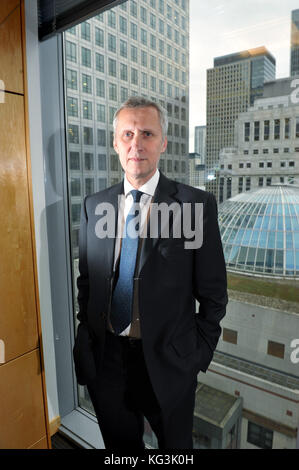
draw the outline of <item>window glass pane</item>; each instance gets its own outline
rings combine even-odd
[[[292,339],[298,329],[297,317],[292,310],[299,301],[296,288],[299,275],[299,208],[298,197],[299,175],[299,109],[297,85],[291,82],[299,73],[299,30],[298,7],[295,0],[259,2],[257,7],[235,0],[228,2],[199,2],[195,0],[129,0],[64,32],[65,105],[70,227],[73,268],[75,310],[77,305],[75,280],[78,274],[78,242],[81,204],[85,196],[105,189],[122,180],[123,173],[113,146],[113,117],[117,107],[130,96],[140,95],[162,103],[168,113],[168,146],[159,164],[160,171],[170,179],[207,191],[215,196],[225,259],[228,272],[229,307],[222,323],[222,332],[210,368],[215,374],[199,374],[199,395],[206,390],[200,414],[204,421],[216,423],[214,436],[205,433],[194,420],[194,446],[211,447],[239,446],[243,448],[272,448],[273,442],[282,447],[295,447],[295,424],[299,418],[293,409],[286,410],[286,399],[296,402],[295,391],[299,386],[298,373],[290,359]],[[246,396],[246,410],[241,410],[222,440],[218,437],[226,426],[217,426],[216,411],[236,412],[239,395]],[[79,405],[94,414],[86,387],[78,386]],[[205,287],[199,284],[199,316],[205,317]],[[157,448],[157,439],[147,422],[146,427],[147,443]],[[178,367],[187,367],[193,356],[178,357]],[[204,354],[204,334],[199,333],[197,339],[199,352]]]

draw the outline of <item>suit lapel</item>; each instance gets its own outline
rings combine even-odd
[[[106,253],[107,267],[108,265],[111,273],[112,273],[114,265],[114,255],[115,245],[117,234],[118,215],[119,209],[119,198],[124,192],[123,180],[122,182],[111,188],[109,196],[107,202],[113,205],[114,208],[115,220],[113,221],[115,225],[115,236],[106,238]]]
[[[139,263],[138,276],[140,275],[142,269],[156,245],[158,241],[161,237],[161,224],[154,224],[155,231],[153,231],[155,236],[150,236],[150,225],[153,229],[153,223],[155,218],[153,216],[153,212],[151,211],[150,219],[147,230],[147,237],[144,238],[141,250]],[[159,204],[164,203],[168,206],[175,202],[178,202],[174,197],[177,191],[176,183],[166,178],[160,171],[159,181],[154,195],[152,203]],[[169,220],[163,222],[169,223]],[[171,227],[169,227],[170,232],[171,234]]]

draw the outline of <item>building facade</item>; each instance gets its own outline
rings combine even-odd
[[[197,153],[190,153],[189,156],[189,185],[197,188],[204,189],[205,189],[205,165],[201,163],[201,155]]]
[[[291,47],[290,70],[290,76],[299,75],[299,9],[297,9],[292,11],[291,24]]]
[[[160,158],[160,169],[166,176],[188,184],[189,100],[189,0],[174,0],[166,2],[162,0],[138,1],[130,0],[65,32],[65,82],[68,136],[67,137],[69,180],[70,191],[73,253],[76,258],[78,249],[78,235],[81,203],[85,195],[101,190],[120,181],[123,176],[122,170],[118,157],[113,148],[113,115],[119,105],[132,95],[144,96],[157,102],[168,111],[169,122],[167,151]]]
[[[194,140],[194,153],[199,154],[200,156],[201,164],[205,164],[206,141],[206,126],[197,126],[195,127]]]
[[[235,124],[235,147],[222,149],[220,153],[219,186],[219,203],[239,193],[256,189],[273,184],[286,184],[299,185],[299,104],[292,86],[292,78],[286,78],[267,83],[264,88],[264,98],[256,100],[251,108],[246,112],[240,114]]]
[[[234,145],[234,129],[235,121],[238,117],[240,113],[247,111],[257,97],[262,96],[264,83],[267,81],[275,79],[275,71],[276,63],[274,57],[269,53],[265,47],[257,48],[217,58],[214,59],[214,68],[207,70],[207,120],[206,143],[206,172],[207,190],[213,192],[218,200],[218,196],[217,191],[218,185],[216,172],[219,167],[219,153],[222,148],[226,147],[230,147]]]

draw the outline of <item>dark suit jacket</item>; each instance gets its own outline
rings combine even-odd
[[[145,359],[152,385],[162,409],[170,410],[194,379],[199,370],[206,371],[210,363],[221,332],[220,322],[224,315],[227,301],[226,271],[217,219],[217,206],[213,194],[167,179],[160,171],[160,177],[153,202],[180,203],[203,203],[203,243],[199,249],[185,249],[183,234],[181,238],[145,238],[141,251],[138,276],[139,280],[139,297],[140,325]],[[82,210],[79,243],[79,266],[80,274],[77,281],[80,322],[74,348],[74,358],[78,382],[83,385],[94,379],[97,371],[100,375],[106,329],[105,324],[111,301],[113,278],[114,238],[99,239],[95,233],[95,225],[99,218],[95,213],[96,206],[103,201],[112,203],[117,213],[118,195],[123,194],[123,182],[85,198]],[[195,298],[200,302],[199,312],[195,312]]]

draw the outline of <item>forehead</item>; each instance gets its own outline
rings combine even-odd
[[[117,117],[117,130],[129,127],[135,127],[144,129],[147,128],[160,128],[160,121],[158,112],[156,108],[149,106],[151,107],[129,108],[125,108],[120,111]]]

